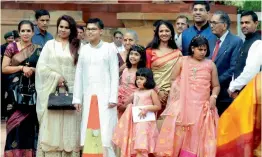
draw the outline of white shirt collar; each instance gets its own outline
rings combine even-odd
[[[225,39],[227,35],[229,32],[228,30],[219,38],[221,42],[222,45],[222,43]]]
[[[103,45],[103,41],[101,39],[100,41],[96,46],[92,46],[91,43],[89,43],[91,48],[99,48]]]
[[[175,39],[178,39],[182,34],[183,33],[179,34],[175,33]]]

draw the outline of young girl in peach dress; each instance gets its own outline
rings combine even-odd
[[[125,102],[134,92],[137,88],[135,85],[136,75],[137,69],[142,68],[146,66],[146,58],[145,49],[143,46],[137,45],[133,45],[135,46],[131,46],[131,48],[128,53],[126,63],[127,68],[124,69],[121,77],[119,89],[118,94],[118,117],[120,118],[126,108]]]
[[[158,132],[156,120],[142,122],[138,122],[134,123],[132,115],[132,107],[141,106],[141,108],[139,107],[140,113],[139,111],[138,116],[142,119],[146,117],[148,112],[158,112],[161,108],[161,104],[157,94],[154,90],[155,84],[153,77],[153,74],[151,70],[147,68],[140,68],[136,73],[136,85],[139,89],[129,98],[128,102],[133,103],[128,105],[128,106],[124,113],[120,119],[114,133],[113,138],[113,143],[121,149],[121,157],[148,157],[149,153],[154,153],[155,145],[157,140]]]
[[[168,106],[162,114],[165,118],[159,135],[155,151],[158,156],[169,157],[215,157],[216,153],[216,133],[218,116],[216,106],[216,99],[220,90],[220,86],[218,80],[216,65],[210,60],[204,58],[209,56],[210,52],[207,39],[199,35],[192,39],[189,49],[189,56],[186,56],[179,59],[178,64],[174,69],[172,76],[173,81],[172,84],[172,89],[169,96],[168,102]]]

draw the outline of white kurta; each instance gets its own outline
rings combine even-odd
[[[101,41],[96,47],[92,47],[91,44],[84,45],[80,51],[78,64],[77,66],[75,79],[73,101],[74,104],[82,104],[82,110],[81,133],[81,146],[85,145],[84,144],[89,114],[91,95],[97,95],[98,101],[100,121],[102,140],[103,147],[112,147],[112,136],[115,126],[117,123],[117,108],[108,108],[108,103],[117,103],[118,89],[118,79],[119,71],[117,54],[109,43]]]

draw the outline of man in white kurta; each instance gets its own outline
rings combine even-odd
[[[117,104],[119,71],[117,54],[111,44],[104,42],[101,39],[100,41],[101,31],[99,37],[97,37],[97,31],[104,29],[99,27],[99,24],[92,24],[87,23],[87,30],[90,37],[90,43],[82,47],[79,54],[79,58],[77,67],[76,72],[73,97],[73,104],[79,104],[82,111],[81,132],[81,146],[85,145],[84,144],[87,127],[90,106],[90,102],[92,95],[97,95],[100,121],[100,125],[102,141],[103,149],[103,155],[106,157],[115,157],[112,141],[112,137],[115,126],[117,123],[117,111],[116,104]]]

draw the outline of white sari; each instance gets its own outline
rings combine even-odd
[[[72,93],[74,84],[75,72],[76,67],[73,63],[73,58],[70,52],[68,44],[63,50],[61,43],[53,39],[47,42],[44,47],[41,53],[36,69],[36,78],[37,102],[36,109],[40,127],[37,156],[51,156],[56,155],[53,153],[60,153],[71,152],[72,156],[79,156],[80,142],[80,130],[81,114],[73,110],[55,110],[55,111],[47,109],[48,101],[49,94],[55,91],[60,77],[63,76],[66,81],[69,88],[69,92]],[[60,155],[58,156],[68,156],[68,155]],[[48,155],[48,153],[54,154],[52,155]]]

